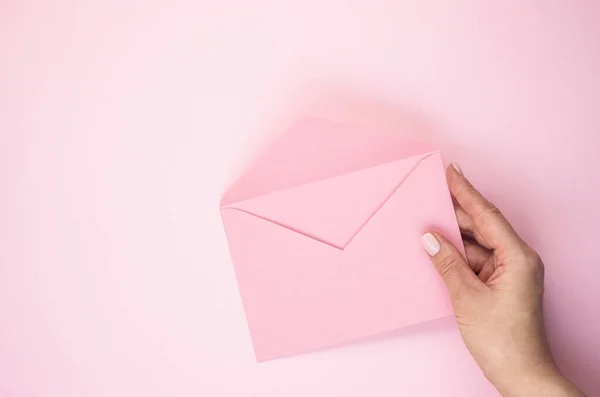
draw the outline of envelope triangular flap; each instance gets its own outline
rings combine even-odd
[[[337,123],[311,117],[306,117],[299,120],[280,138],[235,182],[225,194],[221,202],[221,206],[227,206],[236,202],[272,192],[336,176],[437,150],[433,146],[403,141],[396,136],[385,132],[373,130],[359,130]]]
[[[336,247],[342,249],[393,194],[407,177],[415,170],[424,155],[408,158],[322,180],[274,192],[236,203],[230,206],[293,230],[297,232]]]

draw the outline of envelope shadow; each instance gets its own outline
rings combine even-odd
[[[407,140],[424,143],[430,143],[439,142],[438,130],[432,121],[432,116],[426,114],[413,105],[406,103],[400,105],[382,99],[381,94],[371,94],[367,91],[359,91],[328,83],[316,81],[302,87],[289,101],[282,110],[283,119],[291,120],[302,115],[309,115],[347,124],[367,130],[374,129],[385,131]]]
[[[303,116],[312,116],[349,125],[359,129],[384,131],[397,136],[405,140],[420,143],[431,143],[441,148],[447,147],[443,136],[438,133],[445,130],[434,125],[431,115],[427,115],[415,107],[408,104],[396,105],[381,99],[381,97],[367,92],[354,91],[343,87],[317,81],[303,86],[280,103],[274,104],[268,112],[272,117],[262,122],[253,130],[248,132],[248,137],[253,136],[260,137],[256,140],[252,140],[252,147],[245,152],[232,166],[233,170],[228,176],[225,188],[235,181],[239,175],[263,153],[299,119]]]

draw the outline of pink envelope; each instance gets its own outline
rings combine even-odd
[[[439,152],[429,145],[403,142],[392,135],[373,131],[359,131],[343,125],[307,117],[299,121],[262,156],[229,190],[222,199],[221,212],[257,360],[261,361],[317,349],[449,315],[452,311],[443,283],[420,245],[420,234],[430,230],[440,231],[462,250],[462,243]]]

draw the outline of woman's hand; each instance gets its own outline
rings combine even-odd
[[[561,376],[552,358],[545,335],[542,307],[544,264],[535,251],[524,243],[498,209],[483,197],[466,179],[456,164],[447,169],[448,184],[454,199],[458,222],[463,236],[467,259],[443,236],[435,232],[427,233],[422,236],[423,245],[448,288],[461,334],[467,347],[486,376],[503,396],[551,397],[558,396],[584,396],[567,379]]]

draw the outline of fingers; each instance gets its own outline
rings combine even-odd
[[[465,213],[457,212],[457,218],[460,216],[459,222],[462,222],[465,227],[469,227],[476,231],[482,244],[492,249],[496,249],[510,246],[516,244],[520,245],[521,241],[519,237],[510,224],[497,208],[487,200],[471,184],[453,165],[447,168],[447,179],[450,190],[460,207]],[[466,214],[470,220],[466,219]]]
[[[470,234],[474,234],[475,228],[473,220],[466,212],[458,203],[454,203],[454,207],[459,227],[461,231],[469,232]]]
[[[465,251],[468,263],[470,267],[484,284],[487,282],[495,270],[495,261],[492,252],[477,244],[468,240],[464,240]]]
[[[485,287],[471,269],[456,247],[440,234],[436,233],[427,233],[422,236],[422,243],[426,251],[430,256],[435,267],[441,276],[449,292],[451,300],[457,299],[460,294],[466,291],[472,291]]]
[[[487,262],[491,255],[490,251],[482,247],[477,244],[465,239],[464,241],[464,246],[468,264],[473,271],[477,274],[481,271],[485,263]]]

